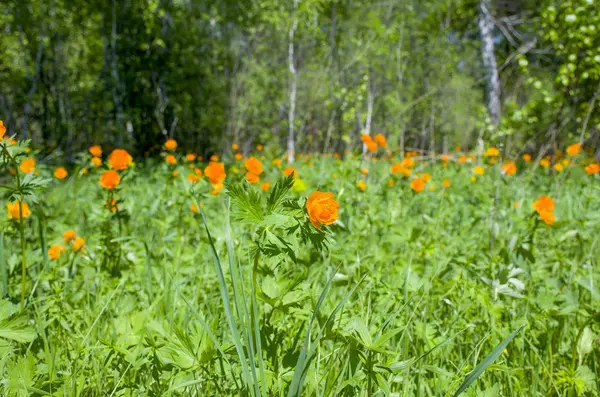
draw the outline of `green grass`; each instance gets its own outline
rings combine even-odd
[[[120,213],[110,213],[104,207],[106,192],[98,185],[99,171],[58,181],[41,191],[26,224],[28,277],[25,312],[20,312],[21,266],[18,223],[3,221],[0,236],[0,275],[9,292],[0,305],[0,395],[15,396],[453,396],[464,390],[463,396],[598,396],[600,388],[600,289],[600,180],[576,165],[566,176],[519,164],[519,174],[502,178],[492,165],[473,183],[471,165],[426,165],[432,179],[420,195],[411,191],[408,180],[390,176],[388,162],[366,162],[368,177],[359,175],[360,159],[315,158],[296,163],[301,183],[273,198],[255,186],[256,195],[235,187],[243,177],[228,167],[228,180],[236,194],[231,200],[225,191],[213,197],[205,180],[190,191],[186,166],[179,166],[181,178],[173,178],[167,165],[150,161],[126,172],[118,192]],[[340,221],[321,234],[303,219],[304,199],[316,189],[333,192],[340,205]],[[72,228],[87,241],[84,254],[64,253],[57,262],[46,258],[47,247],[62,243],[62,232]],[[556,201],[554,226],[540,223],[530,205],[544,193]],[[276,183],[282,172],[266,159],[263,179]],[[203,216],[188,209],[194,200],[203,203]],[[358,178],[368,181],[365,193],[355,188]],[[440,186],[445,178],[452,182],[448,189]],[[394,187],[388,187],[389,178],[397,179]],[[42,176],[51,172],[39,166]]]

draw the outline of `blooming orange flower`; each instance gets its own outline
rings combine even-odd
[[[496,157],[499,156],[500,153],[498,149],[494,147],[491,147],[487,149],[487,150],[484,154],[484,156],[492,157]]]
[[[117,199],[113,197],[109,200],[106,201],[104,207],[111,212],[114,212],[118,210]]]
[[[101,158],[97,157],[92,157],[90,161],[94,167],[100,167],[102,165],[102,161]]]
[[[576,144],[569,145],[566,150],[567,154],[570,156],[576,156],[579,152],[581,150],[581,146],[583,146],[579,143],[574,143]]]
[[[175,150],[178,146],[177,142],[173,139],[169,139],[165,142],[164,146],[166,149],[171,151]]]
[[[379,133],[373,137],[374,140],[377,144],[378,145],[383,148],[387,146],[387,141],[385,137],[380,133]]]
[[[115,171],[111,170],[108,170],[103,173],[100,179],[100,185],[104,188],[108,190],[114,190],[120,183],[120,178],[119,174]]]
[[[66,178],[68,175],[68,171],[63,167],[59,167],[54,170],[54,175],[57,179],[61,180]]]
[[[70,243],[71,241],[75,240],[76,236],[76,232],[75,231],[71,229],[72,230],[68,230],[63,233],[63,238],[66,244]]]
[[[551,212],[553,211],[555,207],[555,203],[553,199],[548,196],[544,196],[539,197],[533,204],[533,207],[538,213],[544,211]]]
[[[396,163],[390,168],[390,172],[393,174],[399,174],[404,172],[405,168],[400,163]]]
[[[415,163],[414,160],[414,159],[407,157],[402,160],[402,166],[408,169],[412,169],[413,168]]]
[[[202,177],[203,173],[201,169],[199,168],[194,168],[194,170],[195,174],[199,176],[200,177]]]
[[[214,154],[210,156],[210,161],[217,162],[219,158],[219,156],[215,154]]]
[[[564,167],[561,163],[556,163],[553,168],[555,169],[555,171],[559,172],[563,171]]]
[[[451,155],[449,154],[444,154],[443,155],[442,154],[440,158],[443,162],[447,162],[450,161],[451,157]]]
[[[190,182],[195,183],[199,181],[200,177],[198,175],[194,174],[188,174],[187,176],[187,180]]]
[[[281,159],[277,158],[276,158],[272,161],[272,165],[274,165],[278,167],[282,166],[281,165]]]
[[[367,187],[366,183],[362,180],[360,180],[359,182],[358,180],[357,186],[359,190],[364,191],[368,188]]]
[[[431,177],[429,173],[424,173],[421,175],[421,179],[425,182],[427,182],[431,180]]]
[[[236,153],[234,156],[235,160],[240,161],[243,157],[241,153]]]
[[[261,184],[260,187],[262,191],[267,191],[270,187],[271,183],[269,182],[265,182]]]
[[[548,168],[550,165],[550,159],[546,157],[547,158],[543,158],[545,159],[540,160],[540,165],[545,168]]]
[[[254,174],[258,177],[263,171],[263,166],[261,161],[256,158],[252,156],[244,160],[244,165],[247,171]]]
[[[54,261],[58,259],[62,253],[66,250],[66,248],[60,245],[52,245],[48,250],[48,257],[52,260]]]
[[[72,251],[75,252],[82,252],[85,248],[85,240],[81,237],[77,237],[73,242],[72,247]]]
[[[234,142],[231,146],[231,147],[233,150],[237,150],[239,149],[239,145],[235,143]]]
[[[6,131],[6,127],[4,125],[2,120],[0,120],[0,140],[5,135]]]
[[[467,162],[468,158],[466,155],[463,155],[459,156],[458,160],[460,164],[463,164]]]
[[[365,144],[367,148],[370,152],[375,153],[377,150],[377,143],[373,141],[369,141],[365,143]]]
[[[198,213],[199,211],[199,210],[196,204],[195,203],[191,203],[190,208],[190,210],[194,213]]]
[[[531,157],[532,159],[531,155],[526,153],[527,154],[523,154],[522,157],[523,161],[525,161],[527,163],[531,162]]]
[[[252,172],[247,172],[246,175],[246,179],[249,183],[254,184],[255,184],[260,180],[260,176],[255,174]]]
[[[34,158],[27,158],[22,161],[19,167],[22,172],[27,174],[32,172],[35,170],[36,162]]]
[[[412,190],[418,193],[423,191],[425,187],[425,182],[420,178],[416,178],[412,180],[410,185]]]
[[[361,174],[366,175],[368,174],[369,170],[367,168],[363,168],[362,170],[361,168]]]
[[[445,189],[446,188],[450,187],[451,183],[449,179],[444,179],[446,180],[443,180],[442,185]]]
[[[103,152],[101,147],[98,145],[94,145],[89,148],[89,153],[94,157],[101,157]]]
[[[517,170],[517,168],[514,162],[510,161],[504,164],[502,168],[502,172],[506,175],[508,175],[512,176],[516,174]]]
[[[114,149],[109,156],[109,163],[110,167],[114,170],[120,170],[118,171],[126,170],[130,166],[133,161],[132,157],[126,150],[122,149]]]
[[[333,193],[316,191],[310,194],[306,203],[306,207],[310,222],[319,230],[321,225],[332,225],[338,218],[338,213],[339,205],[335,199]]]
[[[262,151],[263,149],[263,145],[259,144],[256,146],[256,148],[258,151]]]
[[[477,166],[473,168],[473,172],[478,175],[483,175],[485,174],[485,170],[484,168],[480,166]]]
[[[217,185],[222,184],[226,177],[225,169],[223,163],[211,161],[204,171],[205,176],[207,177],[212,185]]]
[[[197,156],[195,153],[190,153],[186,154],[186,159],[188,162],[192,162],[196,160]]]
[[[31,215],[30,209],[28,204],[17,200],[13,203],[7,202],[6,206],[8,211],[8,219],[13,219],[17,220],[21,219],[21,213],[24,219]]]
[[[592,163],[585,167],[585,170],[588,175],[593,175],[600,172],[600,164],[596,163]]]
[[[515,208],[515,209],[519,207],[519,202],[513,202],[513,208]]]
[[[543,222],[548,225],[552,225],[555,221],[555,217],[553,213],[554,212],[546,211],[540,211],[538,213]]]
[[[569,159],[563,159],[561,162],[563,166],[567,167],[568,166],[571,164],[571,160]]]
[[[372,137],[370,135],[366,134],[363,133],[361,136],[361,141],[366,144],[373,141]]]
[[[292,175],[293,175],[293,178],[297,178],[298,174],[296,169],[293,167],[289,167],[284,170],[283,169],[283,174],[287,176]]]
[[[165,160],[168,164],[173,165],[175,165],[177,162],[177,160],[175,156],[171,154],[168,154],[165,158]]]

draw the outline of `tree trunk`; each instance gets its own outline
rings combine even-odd
[[[487,109],[492,122],[495,126],[499,123],[500,115],[500,89],[499,78],[494,50],[493,31],[494,22],[491,13],[491,0],[481,0],[479,7],[479,28],[481,36],[482,46],[481,44],[483,62],[486,73],[486,89]]]
[[[291,77],[290,104],[288,116],[289,128],[289,133],[287,143],[288,159],[288,163],[293,163],[295,160],[295,145],[294,126],[297,85],[297,72],[295,67],[294,44],[294,37],[298,22],[296,14],[298,4],[297,0],[294,0],[293,19],[292,25],[289,31],[288,60]]]

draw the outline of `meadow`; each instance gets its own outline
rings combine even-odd
[[[79,153],[76,164],[63,167],[54,161],[34,161],[42,155],[16,136],[2,140],[2,187],[7,209],[1,220],[0,249],[2,299],[0,303],[0,396],[598,396],[600,383],[600,271],[600,168],[581,145],[573,144],[563,153],[541,159],[526,153],[506,156],[494,146],[468,153],[459,147],[447,154],[398,153],[379,134],[374,140],[364,135],[364,152],[298,155],[293,166],[281,160],[276,148],[258,145],[244,156],[235,143],[227,152],[205,159],[183,150],[173,139],[164,143],[160,157],[133,159],[126,150],[92,146],[88,153]]]

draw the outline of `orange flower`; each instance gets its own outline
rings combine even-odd
[[[198,168],[194,168],[194,171],[197,176],[202,177],[203,173],[201,169]]]
[[[442,186],[445,188],[447,188],[451,186],[451,183],[449,179],[445,179],[444,181],[443,179]]]
[[[210,192],[211,195],[218,195],[224,187],[222,183],[218,183],[216,184],[212,184],[212,189]]]
[[[402,166],[408,169],[412,169],[414,166],[415,161],[411,158],[404,158],[402,161]]]
[[[550,165],[550,160],[549,158],[545,158],[541,160],[540,161],[540,165],[545,168],[548,168]]]
[[[413,190],[418,193],[423,191],[425,187],[425,183],[422,179],[418,178],[416,178],[412,180],[410,185],[412,190]]]
[[[114,212],[118,210],[117,199],[115,198],[113,198],[109,201],[108,199],[105,203],[105,208],[111,212]]]
[[[529,154],[523,154],[522,157],[523,161],[525,161],[527,163],[531,162],[531,160],[532,156]]]
[[[555,171],[559,172],[563,171],[564,167],[561,163],[556,163],[553,168],[555,169]]]
[[[581,146],[583,146],[579,143],[574,143],[576,144],[569,145],[566,150],[567,154],[570,156],[576,156],[579,152],[581,150]]]
[[[0,120],[0,140],[5,135],[6,131],[6,127],[4,125],[2,120]]]
[[[539,213],[544,211],[548,212],[552,212],[553,211],[555,207],[555,203],[553,199],[548,196],[543,196],[539,197],[533,204],[533,208]]]
[[[233,150],[237,150],[239,149],[239,145],[235,143],[234,142],[231,146],[231,147]]]
[[[425,182],[427,182],[431,180],[431,177],[429,173],[424,173],[421,175],[421,179]]]
[[[585,170],[588,175],[593,175],[600,172],[600,164],[596,163],[592,163],[585,167]]]
[[[473,172],[478,175],[483,175],[485,174],[485,170],[484,168],[480,166],[477,166],[473,168]]]
[[[458,160],[460,164],[463,164],[467,162],[468,158],[466,155],[463,155],[459,156]]]
[[[217,185],[222,184],[226,177],[225,169],[223,163],[211,161],[204,171],[205,176],[208,178],[212,185]]]
[[[367,148],[370,152],[375,153],[377,150],[377,143],[376,143],[373,141],[369,141],[365,143]]]
[[[190,206],[190,210],[194,213],[199,213],[199,210],[196,204],[194,203],[193,202]]]
[[[363,168],[362,170],[361,168],[361,174],[366,175],[368,174],[369,170],[367,168]]]
[[[235,160],[240,161],[243,157],[241,153],[236,153],[234,156]]]
[[[101,158],[97,157],[92,157],[92,159],[90,161],[94,167],[100,167],[102,165],[102,161]]]
[[[571,160],[567,159],[563,159],[561,162],[563,166],[567,167],[568,166],[571,164]]]
[[[383,148],[387,146],[387,141],[385,137],[380,133],[378,133],[378,134],[374,136],[374,140],[377,144],[378,145]]]
[[[111,170],[108,170],[103,173],[100,179],[100,185],[104,188],[108,190],[114,190],[120,183],[120,178],[119,174],[115,171]]]
[[[261,184],[260,187],[262,191],[267,191],[270,187],[271,183],[269,182],[265,182]]]
[[[333,193],[316,191],[311,193],[306,203],[306,207],[310,222],[319,230],[321,225],[332,225],[338,218],[338,214],[339,204],[335,201]]]
[[[513,204],[513,208],[517,209],[519,206],[519,202],[514,202]]]
[[[361,141],[366,144],[369,142],[372,142],[373,140],[371,136],[367,134],[362,134],[361,137]]]
[[[368,188],[367,187],[366,183],[362,180],[361,180],[357,182],[357,186],[359,190],[364,191]]]
[[[94,145],[89,148],[89,153],[94,157],[101,157],[103,152],[101,147],[98,145]]]
[[[66,249],[66,248],[60,245],[52,245],[48,250],[48,255],[51,260],[57,260],[60,256]]]
[[[188,162],[192,162],[196,160],[197,156],[195,153],[190,153],[186,154],[186,159]]]
[[[68,230],[63,233],[63,238],[66,244],[70,243],[71,241],[75,240],[76,236],[76,232],[75,231],[71,229],[72,230]]]
[[[510,161],[510,162],[505,163],[502,168],[502,172],[507,175],[509,175],[511,176],[516,174],[517,170],[517,168],[514,162]]]
[[[283,174],[287,176],[292,175],[293,175],[293,178],[297,178],[298,174],[296,169],[293,167],[289,167],[284,170],[283,169]]]
[[[210,161],[217,162],[219,158],[219,156],[215,154],[214,154],[210,156]]]
[[[187,176],[187,180],[190,182],[195,183],[199,181],[200,177],[198,175],[194,174],[188,174]]]
[[[246,179],[249,183],[254,184],[255,184],[260,180],[260,176],[255,174],[251,172],[247,172],[246,175]]]
[[[549,211],[540,211],[538,213],[543,222],[548,225],[552,225],[555,221],[555,217],[553,213]]]
[[[85,248],[85,241],[83,238],[79,237],[77,237],[73,242],[72,247],[72,251],[75,252],[82,252]]]
[[[263,171],[263,166],[260,160],[259,160],[252,156],[244,160],[244,165],[247,171],[254,174],[258,177]]]
[[[262,151],[263,149],[263,145],[259,144],[256,146],[256,148],[258,151]]]
[[[171,154],[168,154],[165,158],[166,162],[171,165],[175,165],[177,162],[177,160],[175,156]]]
[[[24,160],[23,160],[20,165],[19,167],[22,172],[27,174],[32,172],[35,170],[36,162],[34,158],[28,158]]]
[[[278,167],[282,166],[281,165],[281,159],[277,158],[272,161],[272,165],[274,165]]]
[[[487,150],[484,154],[484,156],[492,157],[496,157],[499,156],[500,153],[498,149],[494,147],[491,147],[487,149]]]
[[[133,160],[129,153],[123,149],[114,149],[109,156],[109,163],[110,167],[114,170],[120,170],[118,171],[126,170],[131,164]]]
[[[398,163],[396,163],[390,168],[390,172],[393,174],[397,174],[404,173],[405,168],[404,167],[402,164]]]
[[[68,175],[68,174],[67,170],[63,167],[59,167],[55,169],[54,174],[55,177],[60,180],[65,179]]]
[[[169,139],[165,142],[164,146],[167,150],[171,151],[175,150],[178,146],[177,142],[173,139]]]
[[[17,220],[21,219],[21,213],[24,219],[31,215],[30,209],[27,203],[16,200],[18,201],[12,202],[14,203],[7,202],[8,219],[13,219]]]

